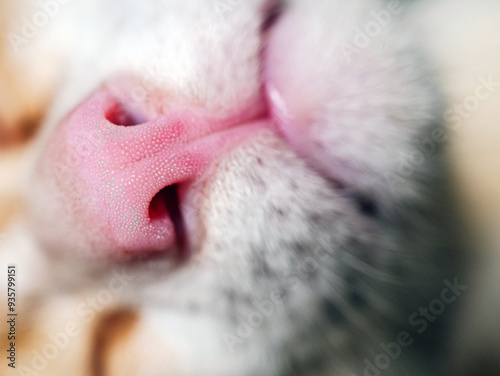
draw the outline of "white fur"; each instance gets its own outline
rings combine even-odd
[[[282,133],[261,132],[224,155],[191,190],[184,212],[193,256],[186,264],[178,268],[168,260],[139,262],[125,268],[134,280],[126,290],[122,305],[140,310],[143,325],[157,334],[188,375],[222,376],[281,375],[362,375],[366,359],[373,359],[380,351],[380,344],[394,341],[401,330],[408,330],[408,315],[440,294],[443,279],[456,277],[453,226],[449,218],[453,213],[441,144],[420,162],[410,163],[410,173],[401,174],[401,160],[420,152],[423,144],[442,124],[441,94],[429,59],[407,24],[406,11],[396,15],[368,47],[348,60],[341,50],[342,42],[352,43],[355,27],[363,28],[372,19],[371,12],[386,9],[389,3],[373,0],[287,1],[276,24],[264,34],[260,29],[268,2],[177,0],[161,1],[73,1],[51,23],[51,29],[39,37],[58,52],[53,62],[60,76],[56,94],[35,151],[26,187],[29,206],[27,232],[30,239],[26,251],[51,263],[48,271],[40,263],[35,266],[53,277],[53,282],[73,294],[90,285],[97,289],[106,283],[117,266],[77,253],[88,245],[88,236],[75,222],[74,209],[58,189],[52,173],[42,165],[47,142],[57,132],[60,121],[104,81],[118,75],[137,75],[139,84],[150,96],[146,102],[156,104],[156,116],[177,105],[224,118],[260,103],[267,90],[270,109]],[[429,359],[418,351],[432,336],[431,329],[384,371],[388,375],[434,375],[439,357]],[[231,347],[226,341],[256,309],[256,304],[269,301],[275,292],[283,295],[283,301],[248,337]],[[36,280],[25,296],[45,291],[47,282]],[[374,201],[374,212],[360,210],[360,197]]]

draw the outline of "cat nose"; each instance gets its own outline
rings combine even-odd
[[[133,116],[122,103],[107,88],[101,88],[80,105],[59,125],[50,144],[51,162],[63,160],[69,172],[57,184],[73,208],[75,219],[87,232],[92,233],[92,243],[100,252],[110,256],[137,255],[154,252],[172,252],[182,246],[183,240],[182,195],[184,190],[203,176],[207,168],[217,155],[258,130],[268,127],[268,122],[260,120],[244,122],[236,118],[217,119],[199,115],[193,111],[181,110],[169,111],[158,118],[148,121]]]

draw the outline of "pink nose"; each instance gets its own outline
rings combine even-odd
[[[220,120],[197,116],[193,111],[172,111],[155,120],[137,124],[124,111],[124,106],[104,87],[96,92],[67,117],[56,131],[50,145],[50,159],[58,161],[63,160],[71,172],[59,183],[59,188],[70,200],[83,202],[74,214],[81,225],[99,229],[99,245],[112,255],[164,251],[178,248],[182,218],[176,190],[177,186],[186,186],[202,177],[206,169],[218,153],[260,129],[268,127],[270,122],[264,120],[247,122],[235,118]]]

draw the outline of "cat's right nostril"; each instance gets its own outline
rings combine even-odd
[[[146,122],[146,119],[136,113],[131,113],[133,112],[129,110],[121,103],[115,101],[105,112],[105,119],[109,121],[110,123],[121,126],[132,126],[141,124]]]

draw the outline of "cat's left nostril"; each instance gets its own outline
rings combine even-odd
[[[149,206],[149,217],[151,222],[160,222],[165,220],[169,220],[173,223],[175,234],[177,247],[179,248],[180,255],[183,257],[187,242],[184,222],[180,208],[180,204],[178,188],[178,184],[173,184],[161,189],[152,199]]]
[[[109,121],[110,123],[121,126],[132,126],[141,124],[147,121],[140,115],[129,110],[122,104],[118,102],[114,102],[105,112],[105,119]]]

